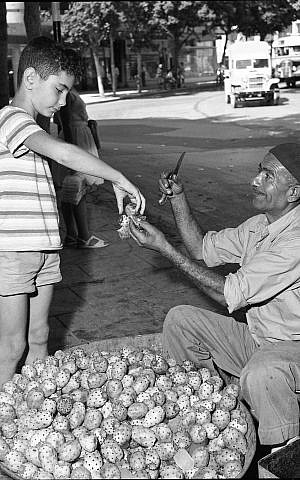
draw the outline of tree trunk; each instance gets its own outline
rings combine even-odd
[[[102,79],[102,70],[97,53],[96,52],[91,46],[91,49],[95,65],[97,77],[98,89],[99,93],[101,97],[104,97],[104,89]]]
[[[226,31],[225,36],[225,41],[223,50],[222,59],[221,63],[224,65],[224,61],[226,53],[227,46],[228,42],[228,34]]]
[[[178,85],[178,59],[180,48],[180,41],[179,37],[174,37],[173,44],[173,70],[174,76],[176,80],[176,85]]]
[[[114,47],[113,34],[111,30],[110,32],[110,50],[111,68],[111,76],[112,86],[113,96],[117,95],[116,94],[116,83],[115,66],[114,51]]]
[[[41,35],[41,30],[40,11],[39,2],[24,2],[24,21],[28,42],[32,39]]]
[[[9,86],[8,67],[7,58],[8,54],[7,35],[7,30],[6,7],[6,2],[1,2],[0,7],[0,108],[1,108],[9,103]]]
[[[137,87],[139,94],[142,90],[142,57],[141,52],[137,52]]]

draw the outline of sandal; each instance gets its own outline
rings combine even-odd
[[[102,248],[107,246],[110,244],[103,240],[93,235],[87,240],[85,240],[78,238],[78,248]]]
[[[66,234],[65,240],[64,238],[63,245],[64,247],[68,247],[72,248],[72,247],[76,248],[78,244],[78,243],[77,239],[71,236],[67,235]]]

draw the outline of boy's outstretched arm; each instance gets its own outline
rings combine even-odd
[[[55,138],[43,131],[39,131],[29,136],[24,143],[29,149],[41,155],[48,157],[57,162],[69,168],[89,175],[98,176],[112,182],[117,201],[119,214],[123,213],[123,204],[124,198],[128,195],[132,201],[136,204],[136,212],[144,213],[145,207],[145,199],[137,187],[128,180],[122,173],[108,165],[107,163],[77,146],[66,142],[60,139]]]

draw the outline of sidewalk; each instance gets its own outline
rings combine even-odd
[[[89,92],[81,92],[80,95],[86,104],[91,104],[105,102],[109,102],[132,98],[139,98],[147,96],[156,95],[161,95],[165,96],[170,95],[175,95],[175,94],[206,89],[212,89],[217,88],[215,80],[212,80],[211,77],[208,77],[198,82],[193,82],[185,84],[183,87],[177,89],[165,90],[156,88],[151,86],[148,88],[143,88],[141,92],[136,89],[129,88],[125,89],[117,90],[115,95],[110,91],[105,92],[103,98],[97,91]]]

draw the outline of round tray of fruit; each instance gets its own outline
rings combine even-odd
[[[85,350],[82,346],[65,351],[59,350],[47,358],[22,367],[21,372],[5,383],[0,393],[0,470],[13,479],[31,479],[146,478],[242,478],[251,463],[256,448],[256,434],[251,415],[239,398],[239,387],[234,383],[224,384],[220,376],[212,373],[205,367],[198,369],[188,360],[179,365],[151,348],[134,348],[126,345],[115,351]]]

